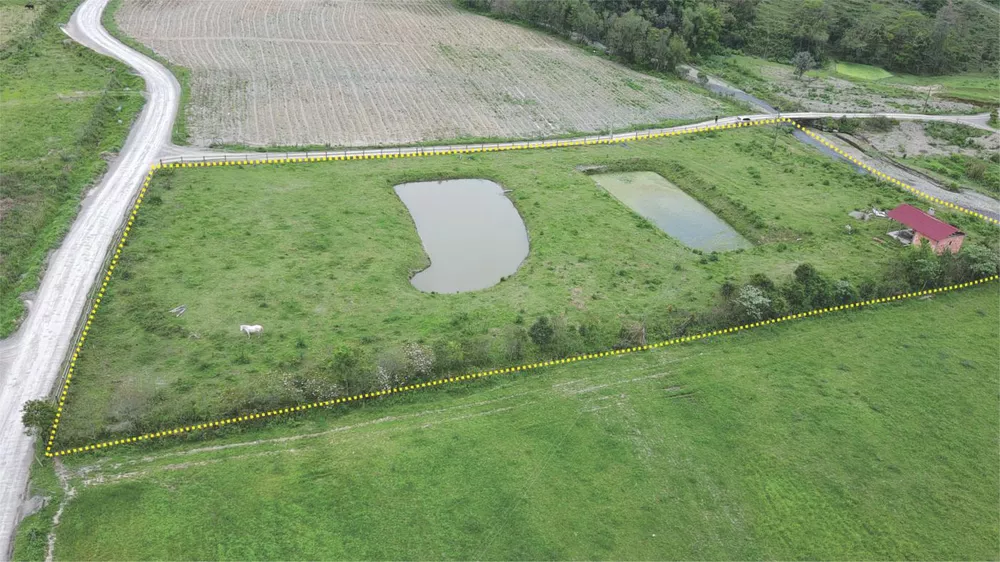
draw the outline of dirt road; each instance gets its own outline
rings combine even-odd
[[[0,344],[0,496],[0,558],[9,560],[15,530],[27,486],[34,440],[24,434],[20,419],[21,406],[26,401],[47,396],[52,390],[71,344],[77,322],[83,313],[89,293],[112,241],[147,171],[169,139],[179,100],[180,88],[176,80],[164,67],[120,43],[101,26],[101,15],[108,0],[86,0],[77,10],[64,30],[71,37],[87,47],[120,60],[138,72],[145,81],[147,102],[132,129],[126,143],[102,180],[85,198],[81,211],[61,245],[50,257],[44,277],[26,319],[16,334]]]
[[[263,162],[341,155],[346,156],[359,156],[383,154],[411,154],[448,152],[473,149],[480,147],[493,150],[517,147],[551,147],[600,139],[608,139],[609,135],[577,137],[576,138],[490,143],[463,144],[377,149],[354,149],[302,152],[256,152],[234,153],[171,145],[166,147],[159,161],[163,163],[190,162],[217,162],[247,160]],[[935,197],[987,215],[1000,220],[1000,203],[990,197],[972,192],[957,193],[949,191],[924,177],[917,176],[881,159],[873,160],[856,149],[825,135],[826,139],[867,164],[896,177]],[[827,117],[868,118],[883,116],[891,119],[907,121],[939,121],[957,123],[992,131],[987,122],[990,114],[970,115],[935,115],[892,113],[843,113],[797,112],[780,115],[797,120],[807,120]],[[644,135],[691,130],[716,124],[714,120],[689,125],[614,134],[614,139],[629,139]],[[754,121],[772,119],[777,115],[769,113],[735,117],[718,118],[717,124],[731,124],[741,120]],[[831,157],[844,158],[829,150]]]
[[[20,406],[26,401],[46,396],[51,392],[71,345],[76,323],[82,314],[91,288],[114,236],[149,166],[162,156],[165,161],[217,161],[247,158],[262,160],[315,156],[325,153],[235,154],[169,146],[170,131],[176,114],[180,92],[179,84],[164,67],[115,40],[100,24],[101,14],[108,0],[86,0],[74,14],[66,31],[72,38],[97,51],[120,60],[137,71],[145,80],[147,102],[118,157],[98,186],[87,195],[80,213],[61,246],[50,258],[44,278],[21,329],[7,340],[0,342],[0,558],[7,559],[11,556],[12,538],[26,491],[33,450],[33,439],[24,435],[20,421]],[[886,114],[895,119],[957,121],[985,129],[986,116],[951,116]],[[457,146],[390,149],[403,153],[453,151]],[[793,118],[840,117],[841,113],[793,113],[784,116]],[[969,205],[948,191],[935,195],[958,204]],[[553,146],[567,140],[530,141],[531,146]],[[707,122],[662,130],[680,130],[712,124]],[[748,116],[752,120],[774,118],[773,114]],[[718,123],[733,123],[736,118],[719,118]],[[345,153],[358,155],[374,151],[352,150]],[[870,117],[874,114],[846,114],[850,117]],[[614,135],[623,139],[633,137],[636,133]],[[989,203],[992,216],[996,216],[996,204]],[[500,143],[507,146],[525,145],[527,141],[518,143]],[[906,178],[919,188],[920,182]]]

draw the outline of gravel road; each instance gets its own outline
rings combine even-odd
[[[100,182],[85,198],[80,213],[59,249],[50,256],[45,275],[24,323],[14,335],[0,343],[0,558],[10,559],[15,529],[25,497],[33,451],[33,439],[25,435],[19,421],[22,403],[49,395],[60,373],[90,291],[116,233],[150,165],[162,157],[164,161],[216,161],[242,159],[270,160],[315,156],[325,153],[260,153],[238,154],[175,147],[168,143],[180,96],[180,85],[163,66],[118,42],[100,25],[101,14],[109,0],[87,0],[77,9],[65,30],[70,37],[100,53],[119,59],[139,73],[145,81],[147,102],[118,157]],[[990,209],[992,217],[996,215],[996,201],[971,201],[961,194],[935,190],[925,182],[881,161],[872,164],[941,198],[965,206]],[[986,129],[986,115],[959,116],[880,114],[893,119],[958,122]],[[789,113],[782,116],[797,119],[824,117],[872,117],[876,114],[812,113]],[[460,148],[458,145],[399,149],[402,153],[443,151]],[[678,131],[715,123],[708,123],[640,132]],[[532,146],[551,146],[568,140],[531,141]],[[774,118],[773,114],[744,116],[753,120]],[[374,151],[351,150],[337,153],[358,155]],[[735,122],[736,118],[719,118],[718,124]],[[628,139],[636,133],[624,133],[615,137]],[[500,143],[509,147],[525,143]]]
[[[50,257],[42,282],[24,323],[12,337],[0,344],[0,501],[0,558],[9,559],[12,554],[13,537],[26,494],[34,440],[24,434],[20,419],[21,406],[26,401],[45,397],[51,393],[75,334],[76,323],[83,313],[88,295],[117,231],[146,173],[169,139],[179,100],[180,85],[165,68],[114,39],[101,25],[101,15],[108,0],[86,0],[76,11],[64,30],[71,38],[96,51],[120,60],[138,72],[145,81],[147,101],[118,156],[98,185],[87,194],[79,214],[61,245]]]

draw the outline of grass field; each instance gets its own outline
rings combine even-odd
[[[55,559],[750,559],[987,559],[996,555],[1000,533],[997,455],[1000,361],[996,283],[976,289],[787,324],[658,351],[549,369],[535,374],[398,397],[333,416],[320,413],[255,429],[234,427],[228,437],[212,440],[208,449],[192,449],[203,436],[191,435],[186,443],[161,441],[155,450],[124,448],[64,458],[76,495],[67,505],[56,533]],[[16,559],[37,557],[45,528],[30,518],[19,536]]]
[[[792,66],[749,56],[732,55],[723,57],[711,57],[702,62],[705,70],[786,111],[797,110],[820,111],[894,111],[940,114],[980,113],[984,111],[983,105],[1000,105],[1000,79],[992,75],[971,73],[956,75],[920,77],[894,74],[873,66],[839,62],[807,72],[804,79],[795,78]],[[927,86],[933,89],[928,99]]]
[[[871,82],[878,82],[883,85],[890,85],[920,87],[933,87],[935,96],[990,105],[1000,105],[1000,77],[990,73],[967,73],[955,75],[935,76],[917,76],[905,74],[894,74],[877,67],[853,63],[839,62],[834,64],[835,74],[852,80]]]
[[[0,309],[0,337],[11,334],[24,310],[18,295],[36,287],[46,254],[57,244],[74,218],[83,190],[105,170],[109,159],[124,141],[134,117],[142,107],[142,82],[113,60],[101,57],[69,40],[57,25],[67,21],[78,1],[65,2],[39,3],[31,28],[6,48],[0,61],[0,129],[4,138],[0,146]]]
[[[971,73],[959,75],[928,77],[905,75],[895,75],[886,82],[893,84],[912,86],[938,86],[937,95],[959,100],[963,100],[996,106],[1000,105],[1000,78],[995,74],[984,73],[980,74]]]
[[[843,76],[853,79],[871,81],[884,79],[893,76],[893,74],[881,68],[856,63],[838,62],[835,65],[836,73]]]
[[[1000,167],[994,162],[971,156],[959,154],[955,154],[948,156],[923,156],[909,157],[902,160],[907,164],[921,169],[940,179],[943,185],[950,185],[954,184],[995,197],[1000,196]]]
[[[16,40],[26,35],[32,28],[32,24],[40,12],[36,10],[28,10],[24,8],[24,3],[19,0],[0,0],[0,49],[4,49],[11,41]]]
[[[845,213],[870,206],[890,207],[910,198],[806,147],[781,130],[745,130],[609,146],[398,160],[181,170],[158,173],[83,352],[60,428],[59,447],[109,435],[132,433],[351,392],[356,381],[340,374],[396,359],[395,351],[411,343],[432,348],[440,373],[509,365],[538,356],[559,356],[618,345],[625,325],[643,321],[650,342],[693,328],[694,315],[719,303],[718,289],[726,279],[743,280],[755,272],[786,279],[799,263],[810,262],[833,279],[861,280],[879,275],[881,268],[901,248],[872,241],[891,227],[886,221],[854,222]],[[515,275],[488,290],[454,295],[421,294],[407,279],[427,264],[412,221],[391,186],[407,181],[464,177],[487,178],[505,187],[527,226],[532,251]],[[682,246],[615,201],[575,166],[592,165],[656,171],[693,194],[757,246],[748,251],[702,256]],[[539,348],[527,340],[527,330],[541,315],[555,319],[560,336]],[[969,233],[968,244],[984,241],[984,227],[969,217],[941,214]],[[265,325],[265,336],[249,340],[236,327],[247,322]],[[188,311],[179,319],[166,311],[183,304]]]

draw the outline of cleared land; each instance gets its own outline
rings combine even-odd
[[[128,72],[127,67],[73,43],[57,26],[67,20],[79,1],[37,3],[35,20],[0,57],[0,163],[0,338],[11,334],[24,310],[18,295],[36,288],[46,254],[59,242],[74,217],[84,189],[107,168],[107,162],[124,142],[133,119],[143,105],[142,81]],[[18,1],[18,10],[24,10],[22,1]]]
[[[581,559],[985,559],[998,550],[998,377],[999,371],[997,285],[977,289],[788,324],[659,351],[551,369],[534,375],[403,396],[334,416],[319,413],[215,439],[203,450],[179,442],[147,452],[122,448],[64,459],[76,497],[68,503],[56,532],[55,559]],[[41,559],[53,507],[22,525],[16,559]],[[49,463],[40,484],[58,488]]]
[[[949,123],[924,123],[902,122],[886,131],[874,131],[868,130],[852,132],[854,136],[862,139],[880,152],[900,160],[906,165],[918,168],[952,190],[969,189],[996,197],[1000,195],[1000,133]]]
[[[982,105],[1000,105],[1000,80],[994,74],[968,74],[948,76],[916,77],[904,75],[891,75],[878,79],[881,69],[864,65],[838,63],[819,70],[810,71],[802,79],[795,77],[793,66],[751,57],[735,56],[711,57],[703,65],[707,71],[746,91],[787,111],[795,110],[825,112],[900,112],[950,114],[984,112]]]
[[[593,132],[672,120],[705,118],[725,112],[726,106],[680,81],[661,79],[631,71],[541,33],[458,10],[447,0],[412,0],[365,2],[349,0],[309,0],[293,2],[269,0],[125,1],[115,16],[120,29],[176,64],[190,69],[190,103],[186,111],[191,144],[371,146],[468,137],[537,137],[572,131]]]
[[[376,364],[391,372],[406,362],[414,344],[435,357],[434,372],[451,373],[516,363],[527,359],[607,348],[627,341],[627,329],[643,322],[650,342],[696,327],[694,315],[719,303],[718,290],[726,279],[740,281],[757,272],[784,279],[801,263],[809,262],[834,279],[874,279],[901,247],[872,240],[892,227],[887,221],[854,222],[846,216],[849,211],[915,200],[801,144],[783,130],[744,130],[610,146],[397,160],[178,170],[159,172],[80,359],[58,438],[60,448],[111,435],[128,434],[347,393],[379,381],[361,380],[357,373]],[[491,289],[455,295],[423,294],[412,287],[408,276],[428,265],[411,219],[391,188],[398,183],[449,178],[486,178],[505,187],[527,226],[532,250],[518,273]],[[706,205],[757,246],[747,251],[699,256],[616,202],[576,166],[605,165],[609,171],[648,170],[660,173]],[[996,231],[969,217],[940,213],[970,234],[967,245],[993,240]],[[541,316],[551,317],[557,334],[544,344],[528,339],[528,329]],[[265,325],[264,336],[249,340],[236,329],[245,322]],[[188,307],[180,318],[166,312],[180,304]]]

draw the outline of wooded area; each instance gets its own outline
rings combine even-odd
[[[466,7],[543,27],[602,47],[627,62],[659,70],[668,70],[689,58],[718,53],[728,49],[786,61],[799,52],[808,52],[820,62],[831,57],[913,74],[936,74],[996,68],[1000,38],[988,27],[987,7],[959,0],[921,0],[904,3],[889,2],[862,4],[845,0],[806,0],[787,3],[780,0],[583,0],[459,0]],[[760,10],[770,2],[772,10]]]

